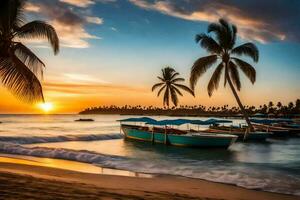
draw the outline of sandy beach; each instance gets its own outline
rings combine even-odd
[[[151,178],[133,177],[114,175],[107,175],[81,172],[36,165],[31,164],[30,161],[27,162],[20,159],[8,159],[6,163],[5,159],[1,159],[0,164],[0,199],[196,199],[215,200],[219,199],[226,200],[249,200],[254,198],[257,200],[281,200],[300,199],[300,197],[245,189],[231,185],[216,183],[195,179],[173,176],[155,176]]]

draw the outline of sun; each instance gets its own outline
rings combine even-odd
[[[41,109],[46,113],[51,112],[49,111],[53,110],[53,104],[49,102],[44,102],[46,103],[42,103],[38,105],[40,109]]]

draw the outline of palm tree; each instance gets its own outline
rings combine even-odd
[[[242,103],[236,91],[236,89],[240,92],[241,86],[239,72],[239,68],[248,77],[253,85],[256,79],[256,72],[253,66],[246,62],[234,56],[247,56],[253,59],[254,62],[258,62],[259,56],[259,52],[256,46],[252,43],[246,43],[236,47],[235,46],[237,34],[237,29],[235,25],[231,25],[226,21],[220,18],[219,23],[213,23],[209,24],[207,32],[215,34],[215,39],[209,35],[204,33],[196,35],[196,42],[200,44],[201,47],[208,51],[210,55],[205,57],[202,57],[196,60],[191,70],[190,80],[191,88],[194,90],[196,84],[199,78],[214,64],[219,60],[221,61],[214,72],[208,84],[207,90],[210,97],[214,90],[218,89],[219,84],[222,72],[225,71],[224,80],[224,87],[228,83],[244,116],[247,123],[250,129],[253,130],[251,123]]]
[[[19,41],[26,39],[47,39],[53,48],[55,54],[57,54],[59,50],[59,40],[55,30],[52,26],[42,21],[34,21],[24,24],[24,7],[26,0],[1,0],[0,5],[0,81],[2,82],[3,86],[10,90],[13,94],[21,99],[30,103],[37,101],[44,101],[42,88],[40,80],[42,79],[44,64],[33,52],[22,43]]]
[[[162,69],[162,76],[157,76],[160,81],[160,82],[153,85],[152,90],[153,91],[158,88],[160,88],[157,94],[157,96],[161,96],[159,95],[164,91],[163,103],[164,107],[166,104],[169,109],[170,101],[170,97],[171,95],[171,100],[175,107],[176,106],[178,105],[178,94],[183,97],[183,95],[180,90],[181,89],[189,93],[194,96],[194,92],[188,87],[177,82],[181,82],[185,80],[185,79],[178,77],[179,73],[174,70],[174,69],[170,67],[165,67],[167,68]]]

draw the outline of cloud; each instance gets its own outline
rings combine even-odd
[[[60,2],[62,2],[70,4],[74,6],[80,7],[84,7],[85,8],[91,5],[95,4],[95,2],[91,0],[60,0]]]
[[[58,1],[63,2],[74,6],[79,7],[85,8],[90,6],[96,3],[96,2],[105,3],[109,3],[117,1],[115,0],[60,0]]]
[[[44,90],[48,93],[54,93],[59,96],[64,95],[89,95],[94,94],[101,95],[105,94],[106,95],[127,94],[129,93],[127,92],[142,93],[149,92],[149,91],[142,88],[128,86],[122,85],[118,85],[107,83],[76,83],[56,82],[45,82],[43,85]]]
[[[25,4],[25,10],[29,12],[39,12],[40,11],[40,7],[35,5],[32,3],[29,2]]]
[[[108,84],[109,82],[103,80],[98,78],[92,77],[91,75],[85,74],[68,73],[64,73],[66,74],[63,74],[63,78],[60,80],[64,80],[65,82],[74,83],[72,82],[81,83],[97,83]]]
[[[58,96],[66,95],[70,96],[81,95],[89,95],[93,94],[98,95],[110,95],[125,94],[129,92],[137,93],[150,92],[146,89],[141,87],[133,87],[126,85],[122,85],[114,84],[103,79],[99,77],[87,74],[77,73],[65,73],[63,74],[55,75],[48,77],[48,80],[43,83],[43,87],[48,94],[49,92]]]
[[[41,1],[37,0],[32,0],[26,4],[25,9],[28,12],[43,17],[52,25],[53,25],[60,39],[60,43],[62,47],[79,48],[86,48],[90,46],[88,40],[91,39],[100,39],[100,37],[91,34],[86,31],[85,26],[86,24],[91,23],[99,25],[103,23],[103,19],[98,17],[90,16],[85,16],[77,9],[70,8],[70,4],[78,2],[82,2],[76,5],[80,7],[92,5],[92,1],[85,0],[81,1],[73,0],[45,0]]]
[[[117,28],[113,27],[109,28],[113,31],[117,32],[119,30]]]
[[[98,17],[91,17],[87,16],[86,19],[87,22],[97,24],[103,24],[103,19]]]
[[[168,0],[159,0],[155,1],[145,0],[129,0],[130,2],[139,7],[148,10],[153,10],[175,17],[194,21],[215,22],[220,18],[224,18],[237,25],[239,29],[239,36],[244,39],[255,40],[264,43],[271,41],[289,40],[294,41],[300,41],[300,34],[299,36],[300,28],[299,22],[300,16],[300,1],[292,0],[288,2],[284,0],[280,0],[276,1],[272,0],[266,0],[262,1],[256,0],[247,0],[243,1],[237,0],[230,0],[226,1],[218,0],[187,0],[183,1],[175,0],[172,1]]]

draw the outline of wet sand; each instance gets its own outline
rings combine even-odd
[[[192,199],[215,200],[268,200],[283,200],[300,199],[300,197],[245,189],[230,185],[188,178],[173,176],[155,176],[151,178],[135,177],[86,173],[75,171],[35,165],[31,165],[29,161],[27,164],[7,162],[0,160],[0,199],[133,199],[131,200],[140,199]]]

